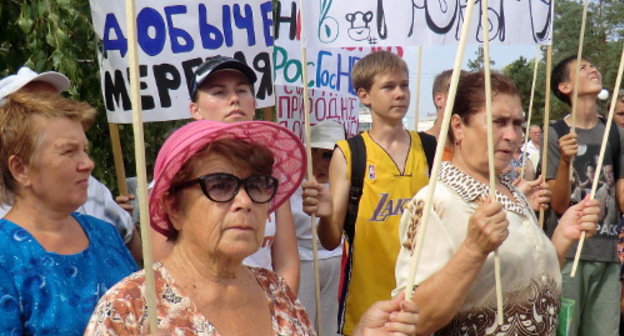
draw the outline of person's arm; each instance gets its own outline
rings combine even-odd
[[[551,240],[557,252],[560,267],[563,267],[566,255],[568,251],[576,240],[580,238],[582,232],[585,231],[587,239],[595,233],[597,224],[600,217],[600,208],[599,201],[595,199],[590,199],[587,197],[583,201],[569,208],[562,216],[552,236]]]
[[[325,249],[332,250],[339,246],[341,242],[344,226],[344,221],[346,216],[349,199],[350,180],[349,179],[347,162],[340,148],[335,148],[330,164],[329,173],[331,204],[331,214],[324,216],[319,215],[318,235],[321,243]]]
[[[570,173],[571,160],[577,154],[578,146],[576,133],[569,133],[559,138],[559,144],[560,158],[558,162],[555,179],[548,180],[547,182],[552,192],[551,204],[556,213],[562,214],[569,208],[571,194]]]
[[[463,304],[467,295],[489,254],[502,244],[508,235],[508,222],[501,203],[486,201],[469,217],[467,234],[465,239],[445,266],[420,284],[416,289],[412,299],[420,309],[418,334],[430,334],[448,324],[457,313]]]
[[[624,213],[624,178],[619,178],[616,182],[616,190],[615,195],[616,201],[620,210],[620,212]]]
[[[302,208],[305,213],[311,216],[314,215],[319,218],[319,223],[317,227],[318,236],[322,246],[328,250],[332,250],[339,246],[341,241],[349,198],[350,181],[347,171],[347,164],[342,152],[338,147],[334,151],[330,164],[329,171],[330,190],[320,184],[313,178],[302,183]]]
[[[294,293],[298,293],[300,271],[299,258],[291,207],[289,200],[276,209],[276,231],[274,241],[271,250],[272,262],[273,270],[284,279],[287,285],[292,289]]]

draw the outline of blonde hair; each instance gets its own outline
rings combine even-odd
[[[401,71],[408,75],[408,66],[402,58],[395,54],[385,51],[379,51],[367,55],[356,63],[351,73],[352,81],[355,92],[361,88],[367,91],[371,89],[376,75],[390,73],[397,71]]]
[[[96,111],[89,104],[68,99],[61,96],[57,93],[49,92],[34,92],[26,90],[20,90],[7,97],[0,108],[0,171],[1,175],[0,184],[0,203],[11,204],[16,188],[16,182],[8,167],[8,161],[11,156],[17,156],[30,166],[36,158],[34,154],[41,142],[40,128],[34,127],[35,117],[52,118],[66,118],[80,122],[85,130],[92,124]]]

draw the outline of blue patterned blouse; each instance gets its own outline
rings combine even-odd
[[[138,269],[136,264],[112,225],[90,216],[72,213],[89,238],[89,246],[81,252],[71,255],[62,255],[46,251],[30,233],[7,219],[0,219],[0,335],[82,335],[92,312],[99,298],[111,287],[120,280]]]

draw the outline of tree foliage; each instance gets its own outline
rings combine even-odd
[[[108,125],[102,99],[100,87],[99,67],[96,52],[97,45],[91,22],[89,0],[6,0],[0,2],[0,42],[0,76],[5,76],[16,72],[21,66],[26,65],[38,72],[53,70],[63,73],[71,80],[72,85],[67,94],[74,99],[88,102],[98,110],[96,121],[87,134],[90,141],[90,153],[97,166],[92,174],[116,192],[116,181]],[[148,164],[148,174],[152,172],[151,166],[166,134],[172,129],[181,125],[184,121],[172,122],[146,123],[145,128],[146,159]],[[131,125],[119,125],[126,176],[135,175],[134,146]]]
[[[603,75],[603,85],[611,91],[614,86],[623,45],[624,35],[624,21],[620,18],[624,17],[624,3],[620,1],[609,1],[602,0],[590,2],[588,9],[586,27],[583,46],[583,56],[595,64]],[[578,51],[583,4],[582,1],[566,0],[557,0],[555,4],[555,13],[553,42],[553,66],[560,60],[571,55],[576,55]],[[528,108],[533,69],[533,60],[527,62],[525,58],[520,58],[505,68],[503,72],[514,81],[522,93],[523,107]],[[543,55],[539,67],[533,111],[533,123],[542,124],[544,109],[545,61],[546,48],[544,46]],[[550,120],[560,119],[569,112],[569,107],[552,95]],[[606,102],[598,102],[602,107],[606,107]]]

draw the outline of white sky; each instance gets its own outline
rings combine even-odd
[[[436,75],[445,70],[452,68],[454,62],[456,50],[456,46],[442,46],[438,47],[423,48],[422,65],[422,71],[420,87],[420,111],[419,123],[427,119],[432,119],[431,115],[435,115],[435,109],[431,97],[431,92],[433,81]],[[524,56],[527,60],[532,61],[537,53],[537,49],[536,45],[526,46],[490,45],[490,54],[491,58],[495,63],[492,67],[493,70],[501,70],[507,65],[518,59],[520,56]],[[417,100],[413,92],[411,103],[410,110],[405,118],[405,124],[409,130],[414,128],[414,120],[415,104]],[[468,60],[476,58],[477,45],[467,45],[464,55],[463,65],[463,69],[467,69],[467,64]],[[417,69],[416,59],[411,62],[407,61],[410,69]],[[414,90],[416,86],[416,82],[415,78],[411,78],[410,87]]]

